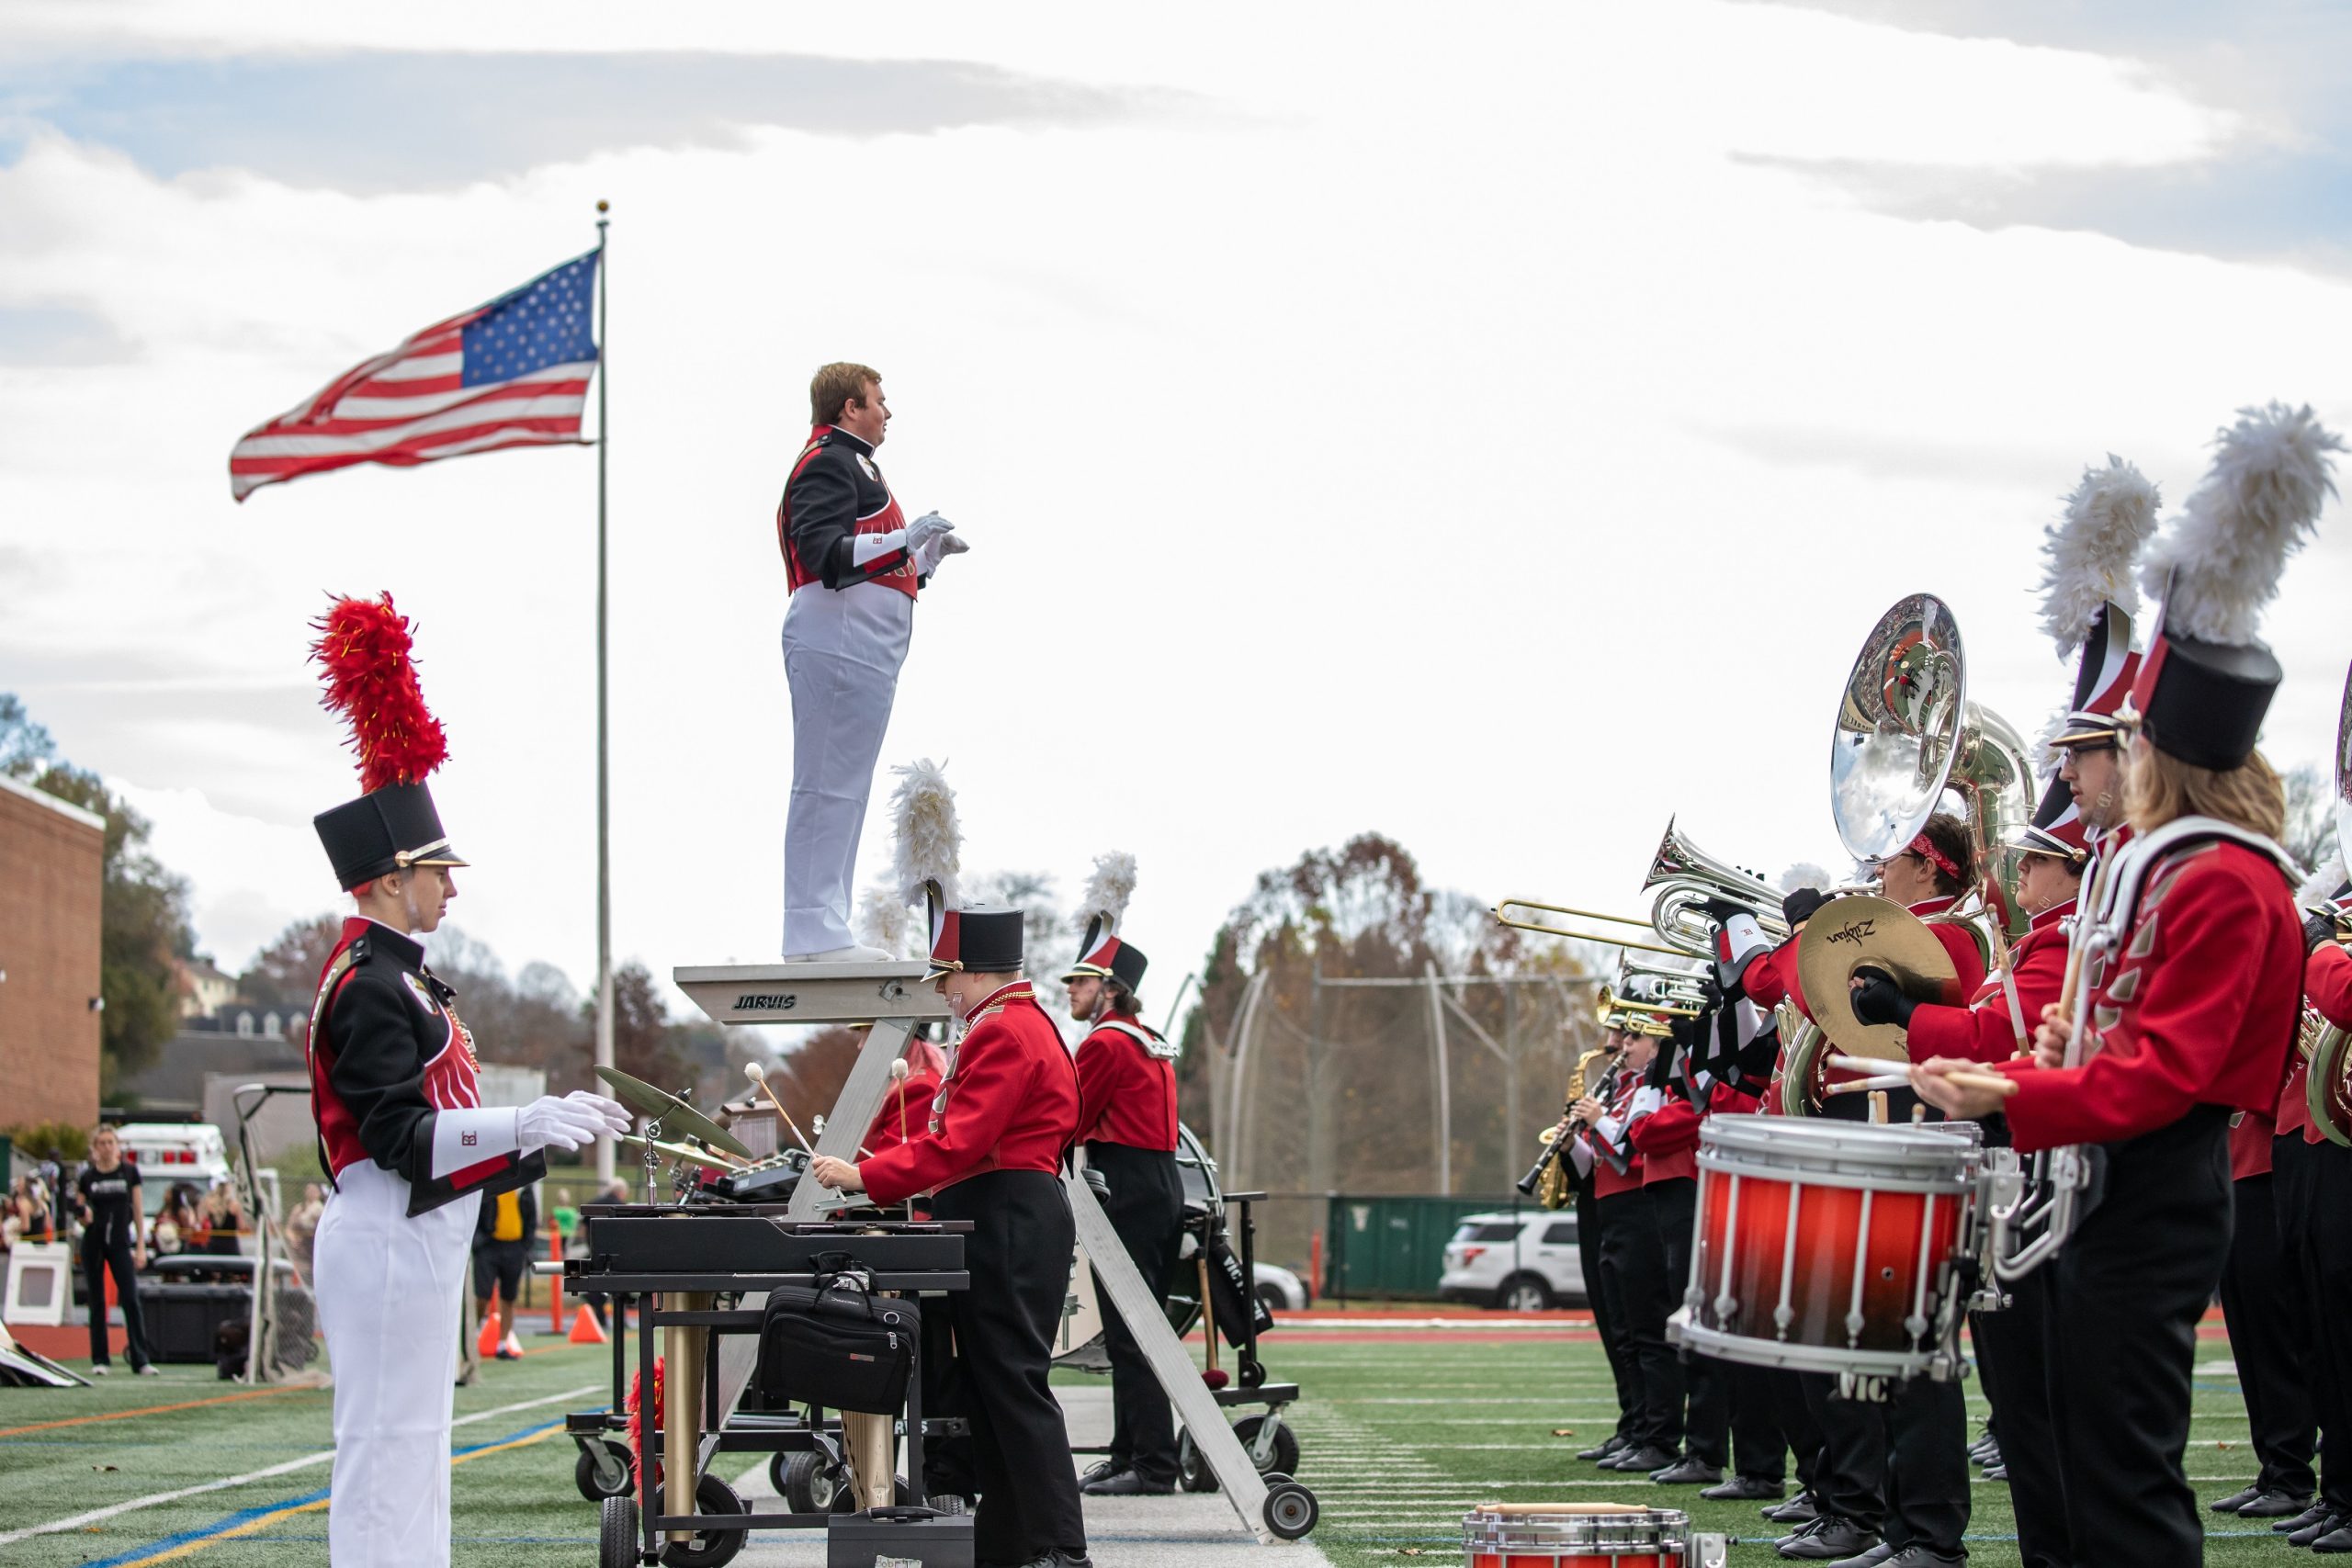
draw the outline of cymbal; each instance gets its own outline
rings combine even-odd
[[[1832,1044],[1845,1054],[1898,1062],[1908,1061],[1906,1031],[1895,1024],[1864,1024],[1853,1014],[1849,983],[1856,970],[1869,966],[1888,974],[1905,996],[1927,1004],[1962,1005],[1958,973],[1950,953],[1927,924],[1898,904],[1874,896],[1854,895],[1832,899],[1814,914],[1799,940],[1798,978],[1809,1012]]]
[[[660,1140],[648,1140],[635,1134],[616,1134],[616,1143],[635,1147],[650,1146],[659,1153],[723,1173],[741,1171],[747,1168],[738,1161],[720,1158],[704,1150]]]
[[[749,1146],[684,1100],[619,1070],[600,1066],[594,1070],[612,1089],[615,1098],[632,1111],[661,1122],[665,1133],[698,1137],[706,1144],[746,1158],[753,1157]]]

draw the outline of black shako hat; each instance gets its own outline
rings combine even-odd
[[[2283,672],[2272,651],[2261,642],[2235,645],[2208,641],[2163,631],[2141,663],[2125,715],[2135,713],[2152,745],[2188,764],[2225,772],[2242,765],[2256,749],[2262,725]]]
[[[1078,959],[1063,977],[1065,982],[1082,977],[1115,979],[1131,993],[1138,991],[1148,962],[1144,953],[1110,932],[1107,920],[1099,915],[1091,920]]]
[[[1017,973],[1023,968],[1024,918],[1019,908],[947,908],[935,884],[929,886],[931,926],[930,968],[926,979],[936,979],[950,972]]]
[[[420,865],[463,866],[469,864],[451,849],[427,784],[421,782],[389,784],[314,817],[314,827],[333,865],[338,886],[349,890],[376,878]]]

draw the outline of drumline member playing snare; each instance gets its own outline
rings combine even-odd
[[[2054,1263],[2051,1387],[2058,1460],[2073,1546],[2083,1559],[2173,1568],[2202,1562],[2202,1523],[2181,1464],[2189,1427],[2197,1325],[2222,1275],[2232,1218],[2229,1118],[2274,1107],[2299,1023],[2305,947],[2285,856],[2274,842],[2285,825],[2283,786],[2255,744],[2281,670],[2255,628],[2285,560],[2332,489],[2326,457],[2342,445],[2302,412],[2271,404],[2222,433],[2216,466],[2154,552],[2143,580],[2165,598],[2159,629],[2118,721],[2131,737],[2124,799],[2136,838],[2103,874],[2075,1009],[2049,1008],[2035,1038],[2035,1059],[1993,1069],[2014,1082],[2007,1094],[1950,1077],[1986,1071],[1963,1058],[1939,1057],[1910,1070],[1920,1094],[1955,1117],[2004,1111],[2019,1152],[2096,1145],[2083,1213]]]

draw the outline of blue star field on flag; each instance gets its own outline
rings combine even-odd
[[[598,355],[591,327],[598,253],[592,252],[570,261],[498,299],[462,329],[464,385],[468,388],[527,375],[549,366],[595,361]]]

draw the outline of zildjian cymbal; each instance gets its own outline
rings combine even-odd
[[[737,1161],[721,1158],[702,1149],[661,1140],[648,1140],[633,1133],[616,1135],[616,1143],[633,1147],[650,1147],[658,1153],[722,1173],[732,1173],[745,1170],[747,1167]]]
[[[618,1101],[643,1116],[660,1122],[665,1134],[695,1136],[706,1144],[748,1159],[753,1157],[750,1148],[728,1131],[681,1099],[616,1069],[599,1066],[594,1071],[610,1087]]]
[[[1964,1005],[1956,967],[1949,952],[1927,924],[1896,903],[1873,896],[1853,895],[1828,901],[1811,917],[1799,941],[1798,969],[1800,987],[1812,1017],[1837,1050],[1849,1055],[1898,1062],[1908,1061],[1907,1032],[1898,1024],[1865,1024],[1853,1014],[1849,986],[1856,970],[1868,967],[1887,973],[1905,996],[1924,1003]]]

